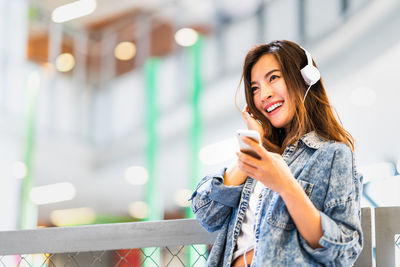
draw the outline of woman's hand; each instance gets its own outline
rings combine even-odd
[[[237,152],[238,160],[238,166],[242,172],[251,177],[263,183],[267,187],[274,191],[278,192],[280,194],[284,192],[287,187],[296,181],[291,172],[287,164],[283,159],[281,155],[267,151],[264,147],[253,140],[251,138],[243,137],[244,142],[251,146],[256,153],[261,157],[261,159],[257,159],[253,157],[242,152]]]
[[[245,137],[243,139],[262,159],[257,159],[242,152],[238,152],[238,166],[243,173],[259,181],[272,190],[278,193],[284,201],[290,215],[294,221],[298,230],[302,236],[313,249],[321,248],[319,241],[323,235],[321,223],[321,217],[320,213],[306,194],[303,189],[293,176],[288,166],[281,155],[267,151],[265,148],[249,138]]]
[[[255,130],[260,133],[261,138],[262,137],[264,132],[262,125],[250,114],[247,104],[246,104],[243,109],[242,111],[242,115],[245,120],[247,127],[250,130]]]
[[[224,184],[230,186],[235,186],[240,185],[244,183],[248,175],[242,171],[242,169],[238,167],[240,162],[239,159],[236,161],[229,167],[227,169],[224,176]],[[261,137],[263,136],[263,128],[260,123],[257,122],[252,115],[250,115],[247,105],[246,104],[242,111],[242,115],[246,122],[248,129],[253,130],[255,130],[259,132]]]

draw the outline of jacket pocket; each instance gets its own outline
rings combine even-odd
[[[266,218],[268,223],[274,226],[287,230],[292,230],[296,227],[292,219],[282,198],[277,193],[273,193],[273,196],[268,206]],[[297,180],[305,192],[308,197],[310,197],[314,184],[308,182],[303,180]]]

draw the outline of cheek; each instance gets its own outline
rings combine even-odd
[[[289,93],[289,91],[285,82],[282,78],[281,81],[280,79],[276,85],[276,91],[287,100],[291,99],[290,98]]]
[[[253,96],[253,100],[254,104],[256,107],[256,108],[260,110],[260,107],[262,110],[262,106],[259,95],[257,94]]]

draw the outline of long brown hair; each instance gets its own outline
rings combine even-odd
[[[354,140],[350,133],[344,129],[338,117],[331,106],[321,79],[315,84],[310,89],[304,103],[303,98],[308,87],[301,76],[300,69],[307,65],[307,59],[304,50],[298,45],[290,41],[282,40],[259,45],[250,50],[246,56],[243,68],[242,78],[244,85],[246,100],[249,110],[254,116],[258,120],[262,123],[264,130],[263,143],[264,147],[270,151],[282,154],[284,150],[288,145],[297,141],[307,132],[314,131],[320,136],[328,140],[333,140],[347,144],[354,151]],[[295,113],[287,133],[284,129],[275,128],[270,122],[256,107],[253,98],[253,94],[251,88],[251,71],[256,62],[265,54],[270,54],[274,55],[281,69],[282,75],[286,83],[290,99],[295,108]]]

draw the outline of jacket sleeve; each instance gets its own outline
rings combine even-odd
[[[197,220],[208,232],[213,232],[219,230],[225,223],[226,219],[230,217],[233,208],[237,207],[239,203],[243,186],[244,185],[236,186],[226,186],[224,183],[224,176],[226,169],[225,167],[222,171],[214,175],[209,175],[203,178],[198,184],[190,199],[192,201],[191,206]]]
[[[331,166],[329,184],[324,204],[323,211],[320,211],[323,235],[319,241],[319,243],[323,248],[312,249],[302,237],[300,236],[302,246],[314,259],[328,266],[351,266],[356,260],[361,251],[363,242],[362,236],[360,200],[362,187],[362,176],[356,172],[355,163],[353,153],[347,145],[341,144],[335,144],[339,147],[335,151]]]

